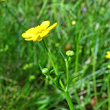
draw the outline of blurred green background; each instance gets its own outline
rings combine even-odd
[[[74,72],[82,74],[76,79],[76,88],[81,104],[78,104],[74,92],[73,81],[70,85],[69,93],[71,94],[71,98],[74,104],[76,110],[80,110],[80,106],[85,110],[92,110],[96,107],[99,110],[107,110],[108,108],[107,82],[108,74],[110,72],[107,66],[109,64],[109,60],[105,58],[106,52],[110,50],[110,0],[7,0],[3,1],[0,1],[0,110],[69,110],[67,103],[63,94],[54,86],[50,80],[46,79],[39,67],[39,63],[43,68],[46,67],[50,70],[52,70],[52,66],[48,57],[43,47],[41,42],[28,42],[24,40],[21,36],[26,30],[30,28],[38,25],[44,21],[48,19],[51,23],[51,25],[56,22],[59,24],[51,31],[49,36],[45,39],[52,54],[53,59],[57,68],[61,72],[65,72],[65,66],[64,61],[61,54],[58,50],[59,50],[66,56],[65,54],[68,49],[73,50],[75,54],[72,58],[72,63],[70,66],[70,72],[69,70],[70,77],[74,75]],[[97,105],[95,105],[96,101],[94,91],[94,80],[96,83]],[[76,24],[72,25],[72,20],[76,20]]]

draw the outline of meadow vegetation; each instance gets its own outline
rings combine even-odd
[[[45,52],[45,48],[43,47],[42,42],[25,41],[21,36],[28,28],[34,27],[40,24],[44,21],[50,21],[51,25],[56,22],[58,23],[56,27],[50,31],[49,36],[44,38],[52,55],[53,60],[57,69],[59,73],[64,73],[61,76],[62,81],[65,85],[66,82],[65,71],[65,65],[63,57],[64,55],[66,58],[66,51],[70,50],[74,51],[74,56],[71,57],[71,63],[69,67],[69,77],[71,78],[75,77],[71,82],[69,86],[69,93],[71,97],[72,103],[74,104],[75,110],[110,110],[110,95],[108,91],[110,88],[109,80],[110,82],[110,70],[106,67],[110,64],[110,60],[105,57],[107,51],[110,51],[110,0],[7,0],[3,1],[1,0],[0,3],[0,110],[69,110],[69,108],[64,95],[44,74],[42,74],[40,67],[46,68],[53,73],[52,76],[54,78],[54,73],[51,62],[48,56]],[[74,25],[71,21],[75,21]]]

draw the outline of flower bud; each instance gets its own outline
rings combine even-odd
[[[48,70],[47,68],[43,68],[42,71],[43,74],[45,74],[49,71]]]
[[[66,53],[66,55],[70,57],[74,55],[74,52],[70,50],[69,49]]]

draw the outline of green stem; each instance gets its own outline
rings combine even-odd
[[[42,40],[47,53],[51,61],[53,67],[56,75],[58,75],[58,72],[57,71],[54,63],[50,53],[44,40]]]
[[[50,76],[48,76],[51,81],[56,85],[56,83],[53,78],[49,75]]]
[[[79,35],[75,36],[76,46],[76,52],[75,65],[75,75],[78,71],[78,67],[79,55],[79,44],[80,46],[79,42],[82,35],[83,29],[83,27],[80,31]]]
[[[50,59],[54,70],[56,75],[58,75],[58,73],[56,69],[55,65],[50,53],[44,40],[42,40],[46,51]],[[63,89],[64,87],[64,86],[61,80],[60,83],[60,84]]]
[[[66,67],[66,71],[67,83],[67,92],[69,87],[68,81],[69,83],[69,65],[67,59],[65,59]]]
[[[75,68],[75,75],[77,73],[78,69],[78,65],[79,53],[79,41],[77,39],[76,44],[76,55]]]
[[[70,96],[68,92],[64,92],[65,97],[69,106],[70,110],[75,110],[72,102]]]
[[[107,86],[108,98],[108,110],[110,110],[110,75],[108,75],[108,76],[107,80],[108,78],[107,82]]]

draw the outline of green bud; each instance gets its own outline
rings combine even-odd
[[[74,55],[74,52],[70,50],[69,49],[66,53],[66,55],[70,57]]]
[[[48,70],[47,68],[43,68],[42,71],[43,74],[45,74],[49,71]]]

